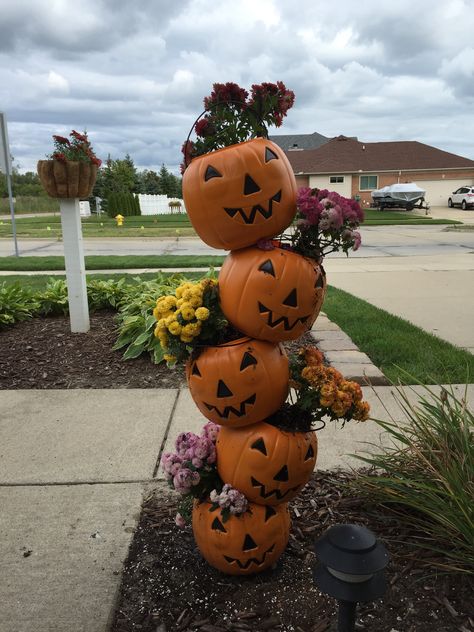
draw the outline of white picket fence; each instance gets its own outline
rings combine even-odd
[[[186,211],[183,200],[175,198],[169,198],[165,195],[143,194],[138,194],[139,203],[142,215],[150,215],[180,213],[185,213]],[[169,202],[179,202],[182,208],[170,207]]]

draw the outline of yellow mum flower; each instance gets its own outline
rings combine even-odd
[[[191,335],[194,337],[198,336],[201,332],[201,324],[200,322],[196,322],[194,323],[190,323],[185,326],[185,334],[187,335]]]
[[[210,314],[209,309],[205,307],[198,307],[200,308],[196,309],[195,314],[196,318],[200,321],[203,321],[208,319]]]
[[[165,298],[164,304],[165,304],[167,309],[170,310],[176,307],[177,300],[175,296],[171,295]]]
[[[164,356],[163,357],[166,362],[174,362],[177,360],[176,356],[169,354],[164,354]]]
[[[158,336],[161,346],[166,349],[168,346],[169,339],[167,334],[161,331],[158,334]]]
[[[182,328],[182,327],[176,320],[172,322],[171,322],[168,327],[169,332],[174,335],[180,335]]]
[[[189,300],[189,304],[194,308],[198,308],[202,306],[202,299],[201,295],[193,295]]]
[[[192,306],[188,303],[186,303],[181,306],[180,311],[181,315],[184,320],[189,321],[193,319],[195,315],[195,311]]]
[[[164,320],[167,328],[168,327],[169,329],[169,325],[173,322],[176,322],[176,312],[171,312]]]
[[[192,342],[193,338],[192,336],[188,336],[181,334],[180,339],[183,342],[188,343]]]
[[[176,303],[176,307],[179,309],[183,304],[185,302],[183,298],[179,298]]]
[[[156,326],[157,330],[166,330],[166,324],[165,319],[161,318],[157,323]]]
[[[158,307],[155,307],[153,310],[153,314],[156,320],[158,321],[161,317],[161,309],[160,311]]]

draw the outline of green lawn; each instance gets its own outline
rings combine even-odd
[[[365,209],[364,212],[365,218],[364,225],[421,225],[450,224],[461,224],[462,222],[450,219],[434,219],[428,216],[413,214],[413,211],[397,211],[370,209]]]
[[[338,324],[371,359],[392,382],[436,384],[449,383],[464,383],[474,376],[474,356],[422,330],[409,322],[371,305],[365,301],[341,290],[329,287],[323,309],[331,320]]]
[[[103,214],[99,216],[95,215],[82,219],[82,228],[84,237],[166,237],[195,236],[196,234],[186,214],[174,214],[154,216],[138,216],[126,217],[123,226],[117,227],[115,220]],[[420,215],[414,215],[410,212],[381,211],[368,208],[365,212],[365,225],[371,226],[384,225],[408,225],[457,224],[461,223],[448,219],[433,219]],[[16,222],[17,233],[20,237],[43,238],[61,238],[62,234],[60,216],[57,214],[53,216],[27,218],[17,217]],[[0,220],[0,237],[9,237],[13,234],[10,220]]]
[[[202,255],[198,256],[180,255],[110,255],[106,256],[85,256],[85,265],[87,270],[121,269],[134,268],[163,268],[214,267],[222,265],[224,257],[215,255]],[[0,270],[9,271],[43,271],[64,270],[64,256],[23,256],[19,257],[9,256],[0,258]]]
[[[440,383],[466,383],[474,374],[474,356],[426,332],[406,321],[336,288],[330,287],[323,308],[330,319],[338,324],[387,376],[392,382],[436,384]],[[18,282],[38,290],[44,289],[49,277],[45,275],[13,275],[0,277],[0,282],[4,281],[8,285]],[[137,276],[130,274],[119,273],[113,275],[87,274],[88,278],[117,279],[125,277],[129,283],[135,283]],[[186,273],[186,277],[195,279],[204,276],[204,272]],[[156,275],[152,273],[140,274],[140,280],[153,279]],[[54,278],[65,278],[62,275]]]
[[[134,216],[125,218],[123,226],[118,227],[114,219],[102,214],[101,216],[93,215],[88,218],[82,218],[82,231],[84,237],[167,237],[192,236],[196,235],[186,214],[175,214],[155,216]],[[52,216],[27,218],[20,217],[16,218],[17,235],[21,237],[40,238],[61,238],[62,234],[60,214]],[[0,220],[0,237],[9,237],[13,234],[10,220]]]

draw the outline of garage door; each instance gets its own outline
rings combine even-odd
[[[474,184],[474,179],[469,179],[457,180],[422,180],[418,179],[416,182],[417,185],[426,190],[426,194],[425,198],[428,204],[432,206],[447,206],[448,199],[452,192],[464,185]]]

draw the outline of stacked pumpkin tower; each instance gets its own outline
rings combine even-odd
[[[296,213],[296,182],[290,165],[283,151],[268,139],[258,138],[200,156],[192,160],[183,176],[183,194],[188,214],[195,229],[205,243],[215,248],[230,250],[219,276],[220,305],[228,321],[243,337],[219,346],[206,348],[187,364],[187,378],[192,397],[204,416],[221,426],[217,443],[217,467],[221,479],[244,494],[248,498],[250,511],[223,522],[219,511],[209,502],[196,504],[193,511],[193,530],[200,552],[211,565],[228,574],[249,574],[259,572],[274,564],[286,547],[290,524],[288,502],[296,496],[310,478],[318,455],[316,433],[283,430],[276,424],[267,422],[283,406],[289,391],[288,359],[281,343],[298,338],[309,329],[319,313],[325,294],[325,275],[318,263],[282,247],[275,237],[290,225]]]

